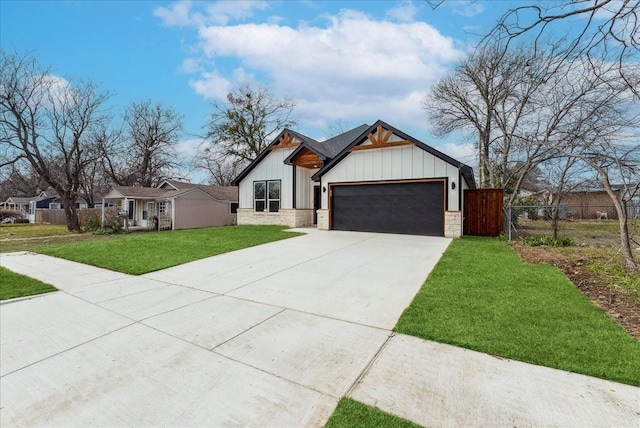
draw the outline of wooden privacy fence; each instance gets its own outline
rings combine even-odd
[[[464,191],[464,208],[463,235],[482,236],[498,236],[503,231],[504,225],[503,196],[503,189],[475,189]]]
[[[64,209],[36,209],[35,214],[35,223],[44,223],[60,225],[66,225],[66,219]],[[84,208],[82,209],[77,209],[80,226],[84,226],[87,218],[93,216],[101,217],[102,208]]]

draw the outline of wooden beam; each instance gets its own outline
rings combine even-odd
[[[402,146],[409,145],[413,145],[413,143],[409,141],[405,140],[400,140],[402,141],[397,141],[388,143],[372,145],[366,145],[354,146],[349,150],[350,152],[363,150],[374,149],[386,148]]]
[[[393,134],[390,130],[383,129],[381,125],[378,124],[375,137],[372,133],[367,134],[367,139],[372,143],[368,145],[363,145],[355,146],[350,149],[350,152],[361,150],[384,148],[401,146],[408,145],[412,145],[413,143],[407,140],[403,140],[391,142],[388,142]]]
[[[270,150],[275,150],[289,148],[294,148],[300,146],[301,143],[299,141],[295,141],[293,136],[287,132],[285,132],[279,139],[278,143],[272,146]]]

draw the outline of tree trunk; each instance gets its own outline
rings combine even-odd
[[[60,196],[63,202],[66,220],[67,227],[68,231],[75,232],[81,232],[78,215],[75,206],[75,201],[68,197]]]
[[[618,216],[619,221],[621,245],[625,260],[626,266],[629,271],[636,272],[640,271],[640,264],[635,259],[631,247],[627,221],[627,213],[622,201],[615,193],[612,189],[608,177],[604,176],[602,180],[606,191],[612,200]]]

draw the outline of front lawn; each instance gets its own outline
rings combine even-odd
[[[497,239],[464,237],[453,241],[411,304],[405,311],[395,328],[397,332],[471,349],[495,355],[640,386],[640,344],[590,301],[557,268],[547,265],[531,265],[523,263],[507,243]]]
[[[25,238],[30,238],[47,236],[68,235],[74,233],[68,231],[66,225],[33,224],[25,223],[18,223],[14,224],[8,223],[0,225],[0,239],[6,238],[10,239]]]
[[[142,232],[67,243],[62,242],[40,247],[32,247],[31,251],[79,262],[129,274],[138,275],[178,265],[211,256],[300,235],[300,233],[285,232],[283,226],[230,226],[157,232]]]
[[[58,290],[54,287],[37,280],[14,272],[0,266],[0,300],[5,300],[20,297],[40,294]]]

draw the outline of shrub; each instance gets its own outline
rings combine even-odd
[[[29,219],[23,218],[16,218],[14,221],[14,223],[18,223],[27,224],[29,223]]]
[[[101,216],[95,214],[88,217],[85,221],[85,229],[95,234],[101,235],[106,234],[118,234],[124,232],[123,221],[112,209],[105,212],[105,218],[104,225],[102,225]]]
[[[87,231],[94,232],[102,228],[101,220],[100,216],[96,214],[92,214],[85,219],[85,228]]]
[[[3,221],[9,219],[18,219],[22,217],[21,213],[17,211],[5,209],[0,209],[0,221]]]
[[[535,235],[533,236],[529,236],[521,237],[518,241],[524,245],[533,246],[545,246],[564,247],[573,246],[574,242],[569,238],[558,237],[554,238],[550,236],[546,235]]]

